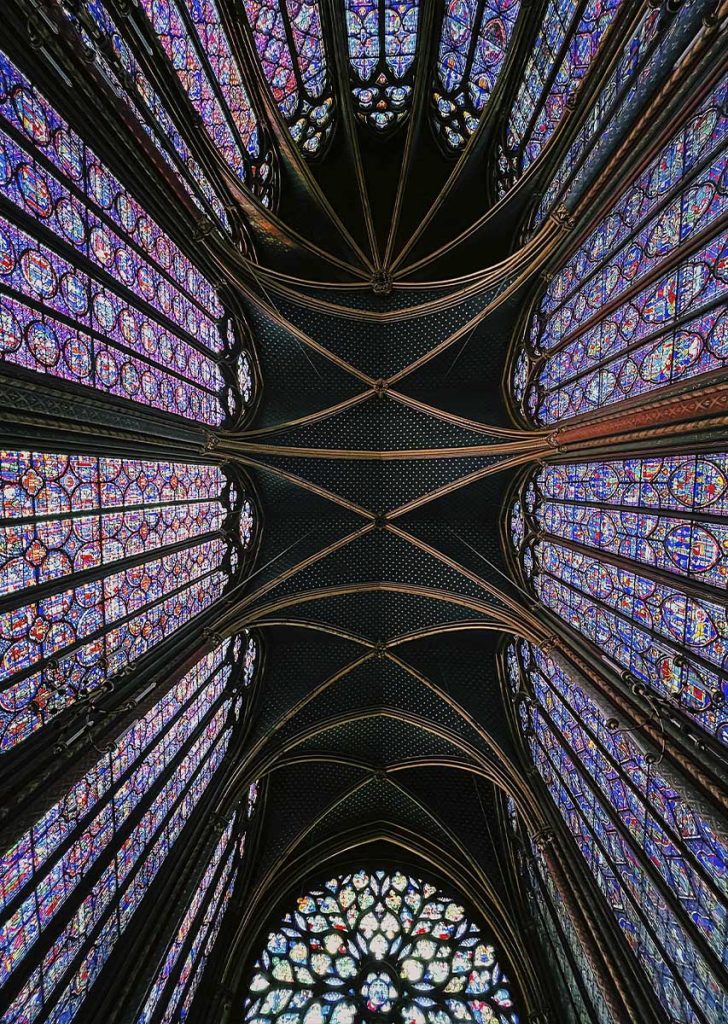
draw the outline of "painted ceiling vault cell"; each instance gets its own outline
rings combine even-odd
[[[728,1020],[728,444],[726,11],[711,0],[450,0],[5,0],[0,42],[0,1024],[716,1024]]]

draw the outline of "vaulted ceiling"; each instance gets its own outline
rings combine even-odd
[[[216,438],[214,451],[244,465],[255,481],[265,518],[257,567],[245,598],[228,614],[227,625],[258,628],[266,644],[257,719],[236,778],[241,786],[257,775],[267,776],[266,813],[250,889],[228,965],[227,984],[240,986],[260,933],[249,922],[274,917],[307,879],[360,863],[403,861],[419,871],[444,877],[485,910],[523,978],[530,973],[516,932],[499,836],[503,806],[496,794],[526,790],[515,761],[497,669],[498,640],[514,621],[531,617],[504,561],[501,528],[506,497],[518,468],[550,447],[544,434],[517,430],[508,416],[502,388],[508,347],[536,273],[565,227],[552,219],[525,249],[516,232],[531,192],[522,189],[459,239],[487,210],[485,171],[489,125],[460,159],[446,158],[427,124],[427,93],[421,89],[405,127],[384,139],[355,119],[349,95],[337,93],[339,128],[327,153],[311,164],[301,158],[281,125],[277,142],[285,156],[280,205],[274,224],[257,228],[258,261],[246,260],[236,272],[258,356],[262,394],[254,420],[245,431]]]

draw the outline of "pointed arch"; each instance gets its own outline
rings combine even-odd
[[[130,725],[99,758],[0,858],[0,886],[4,923],[0,926],[5,952],[1,974],[10,1003],[11,1019],[69,1021],[77,1017],[87,996],[196,810],[217,772],[231,742],[239,712],[234,705],[236,689],[245,676],[251,638],[245,644],[238,638],[220,642],[170,687],[146,713]],[[201,884],[162,969],[161,981],[184,949],[199,972],[201,947],[187,948],[185,935],[197,920],[197,941],[207,938],[212,926],[209,911],[217,912],[237,869],[240,837],[229,820],[204,872]],[[42,934],[47,952],[35,968],[32,954]],[[153,987],[155,1004],[165,984]],[[174,990],[180,999],[186,990],[184,984]],[[83,898],[73,906],[76,892],[84,892]],[[210,901],[213,879],[218,879]]]
[[[304,155],[312,158],[322,155],[333,133],[335,109],[331,77],[328,65],[319,0],[235,0],[243,9],[265,82],[293,139]]]
[[[602,653],[621,672],[673,715],[684,715],[722,745],[728,742],[728,706],[722,697],[728,690],[723,650],[728,631],[723,598],[724,583],[722,574],[726,454],[709,452],[550,464],[525,476],[510,507],[509,528],[512,548],[523,584],[544,607]]]
[[[455,154],[463,149],[482,119],[505,64],[521,8],[521,0],[450,0],[442,20],[432,95],[432,121],[435,132],[446,150]]]
[[[419,0],[408,0],[398,3],[391,0],[346,0],[345,9],[349,64],[356,114],[361,121],[379,132],[385,132],[395,128],[405,121],[411,109],[414,77],[416,72],[420,7]]]
[[[6,204],[0,214],[0,314],[1,320],[0,349],[5,362],[24,371],[46,374],[68,385],[81,386],[213,427],[238,419],[253,398],[252,375],[242,369],[243,357],[219,327],[226,312],[214,285],[145,209],[119,179],[7,57],[0,54],[0,142]],[[225,373],[227,355],[238,364],[239,373]],[[228,320],[242,325],[239,314],[228,313]]]
[[[496,195],[501,199],[538,157],[556,130],[566,113],[568,106],[599,52],[601,46],[621,7],[621,0],[567,0],[549,0],[506,122],[503,142],[497,147],[496,168]]]

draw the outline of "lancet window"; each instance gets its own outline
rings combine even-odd
[[[251,499],[217,467],[198,464],[26,451],[6,451],[2,456],[0,611],[0,750],[8,750],[28,739],[59,713],[109,686],[111,678],[214,604],[236,576],[246,543],[250,549],[254,519]],[[229,539],[238,530],[239,541]]]
[[[518,1021],[508,979],[499,964],[496,951],[458,904],[431,884],[408,877],[399,871],[377,871],[370,873],[362,871],[332,880],[297,899],[297,909],[286,915],[256,962],[243,1014],[247,1024],[285,1023],[292,1015],[335,1024],[353,1024],[360,1021],[406,1021],[415,1024],[452,1024],[459,1020],[487,1020],[505,1024],[514,1024]]]
[[[630,37],[624,45],[619,58],[584,118],[583,122],[542,196],[534,215],[534,227],[538,227],[551,210],[571,193],[580,190],[591,178],[600,161],[604,159],[615,139],[644,103],[645,97],[659,82],[666,69],[671,67],[698,30],[708,10],[707,0],[680,5],[676,12],[666,6],[648,5]]]
[[[6,202],[0,212],[0,351],[5,362],[216,427],[239,414],[244,400],[245,373],[226,375],[221,362],[229,347],[219,328],[224,311],[213,286],[25,77],[4,55],[0,55],[0,171]],[[248,394],[252,397],[251,360],[247,357]]]
[[[419,0],[346,0],[345,8],[350,70],[357,117],[380,132],[392,128],[404,121],[411,107],[419,23]]]
[[[211,782],[228,747],[235,722],[232,697],[240,677],[242,644],[225,641],[188,671],[144,716],[131,725],[101,758],[0,857],[0,896],[2,900],[2,981],[12,1003],[2,1019],[6,1023],[38,1020],[64,1022],[73,1020],[164,863]],[[205,871],[198,905],[187,925],[197,938],[204,930],[197,911],[202,911],[208,889],[220,903],[219,888],[227,892],[239,859],[229,824]],[[51,942],[40,963],[31,955],[39,941]],[[176,954],[193,955],[183,936]],[[178,978],[181,996],[186,987]]]
[[[155,1017],[165,1024],[186,1019],[203,974],[209,954],[215,943],[233,889],[236,883],[245,849],[247,821],[251,818],[255,801],[248,797],[246,814],[236,813],[230,818],[211,854],[178,929],[168,947],[163,962],[148,992],[136,1024],[149,1024]],[[247,646],[255,648],[255,640],[251,637]]]
[[[81,44],[94,56],[94,61],[117,96],[148,137],[176,179],[200,211],[226,232],[232,232],[232,225],[225,205],[226,199],[218,186],[214,185],[191,149],[185,136],[189,129],[184,120],[160,94],[122,33],[110,9],[100,0],[94,0],[65,9],[66,16],[78,32]],[[273,188],[272,157],[261,137],[261,155],[253,161],[250,174],[250,185],[263,204],[269,207],[274,201]]]
[[[511,539],[526,583],[543,605],[598,648],[617,668],[639,684],[670,712],[682,714],[722,743],[728,743],[728,713],[725,650],[728,627],[725,609],[726,492],[728,488],[728,457],[723,453],[701,453],[547,465],[526,481],[511,510]]]
[[[506,123],[504,144],[498,147],[497,170],[497,195],[502,197],[537,158],[554,133],[566,112],[567,106],[591,66],[620,7],[620,0],[550,0],[523,72],[523,76]]]
[[[527,419],[537,423],[553,423],[717,370],[726,365],[726,315],[722,307],[728,282],[725,269],[726,245],[720,226],[728,201],[725,182],[726,152],[726,83],[721,83],[698,105],[629,188],[624,191],[576,251],[558,269],[540,297],[529,327],[528,339],[515,364],[512,387]]]
[[[536,928],[537,940],[552,971],[552,980],[560,995],[560,1010],[569,1024],[613,1024],[605,999],[589,956],[581,940],[576,926],[565,904],[564,894],[560,891],[549,868],[541,843],[528,835],[512,800],[509,798],[507,806],[510,828],[513,835],[516,866],[526,888],[528,907]],[[513,659],[513,653],[509,652],[509,660]]]
[[[512,643],[506,651],[507,674],[518,711],[519,727],[530,757],[615,918],[626,941],[670,1019],[709,1022],[726,1016],[726,990],[721,980],[726,953],[726,907],[728,884],[725,869],[728,842],[712,817],[702,811],[700,802],[656,755],[644,750],[629,727],[621,728],[612,705],[579,676],[526,642]]]
[[[267,205],[271,202],[271,186],[272,170],[270,153],[265,150],[259,122],[222,23],[216,0],[140,0],[141,15],[129,14],[132,20],[136,17],[157,41],[194,110],[225,165]],[[94,3],[89,10],[96,23],[103,22],[103,31],[112,37],[117,47],[120,34],[105,10]],[[149,91],[134,61],[136,83],[148,97]],[[118,54],[130,72],[130,55],[128,47],[124,45]]]
[[[240,0],[244,9],[265,80],[293,139],[305,155],[314,156],[321,153],[333,129],[334,102],[324,43],[321,15],[318,0]]]
[[[450,151],[459,152],[477,128],[502,71],[521,5],[518,0],[450,0],[441,27],[433,95],[433,119],[436,132]]]

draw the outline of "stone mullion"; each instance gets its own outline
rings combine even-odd
[[[685,54],[689,52],[704,25],[692,11],[685,18],[686,23],[690,17],[690,23],[681,27],[679,33],[673,31],[684,14],[682,9],[674,10],[669,1],[663,4],[663,23],[656,38],[645,52],[638,74],[631,79],[631,88],[623,89],[612,113],[623,122],[623,131],[604,151],[597,154],[596,168],[588,180],[580,185],[575,184],[579,174],[570,174],[570,182],[564,187],[572,196],[571,202],[578,202],[581,197],[614,154],[630,130],[639,119],[646,103],[650,103],[659,93],[675,65],[681,62]],[[658,57],[662,51],[662,71],[653,69],[649,75],[649,61],[653,56]],[[585,155],[586,159],[600,149],[598,144]],[[562,187],[561,195],[565,200],[566,196]],[[641,102],[637,104],[637,94]]]
[[[618,357],[627,356],[646,345],[650,345],[675,334],[690,322],[723,305],[725,299],[719,295],[695,309],[682,313],[666,325],[646,336],[628,344],[617,351],[605,354],[602,358],[581,369],[567,378],[562,379],[545,387],[535,379],[543,366],[548,361],[550,353],[545,353],[531,360],[529,371],[529,385],[536,388],[540,404],[548,396],[556,393],[569,386],[573,386],[586,377],[602,369],[609,367]],[[645,395],[667,394],[685,384],[684,378],[656,389],[601,406],[601,410],[614,409],[618,404],[621,408],[628,402],[637,405],[644,401]],[[720,368],[700,375],[700,380],[710,381],[727,377],[728,370]],[[591,410],[585,413],[577,414],[572,419],[592,415]],[[694,378],[689,382],[694,385]],[[546,430],[550,425],[544,424]]]
[[[98,760],[99,750],[112,743],[136,720],[144,715],[160,698],[173,685],[205,655],[215,648],[222,638],[214,632],[215,623],[226,614],[231,598],[225,592],[202,613],[193,618],[112,677],[113,687],[76,702],[17,747],[3,755],[7,785],[0,793],[2,804],[0,820],[7,843],[35,822],[46,809],[63,796],[69,787]]]
[[[620,671],[616,665],[610,670],[592,645],[582,637],[569,635],[566,625],[551,614],[548,623],[554,633],[549,655],[568,676],[573,667],[607,697],[634,730],[636,735],[656,749],[662,751],[678,770],[722,815],[728,810],[728,800],[723,783],[725,770],[724,755],[697,726],[691,731],[690,726],[679,719],[677,709],[672,714],[656,718],[654,709],[640,691],[631,686],[626,671]]]
[[[542,568],[537,570],[558,584],[562,585],[571,593],[584,598],[595,606],[618,619],[620,618],[629,622],[633,621],[628,613],[620,609],[613,607],[601,599],[589,593],[573,582],[556,576],[548,570]],[[640,629],[658,643],[674,650],[675,654],[679,656],[683,648],[680,642],[674,638],[660,633],[651,627],[639,622]],[[714,672],[719,678],[726,677],[720,665],[715,664],[697,652],[690,650],[690,656],[707,672]],[[594,559],[599,562],[601,552],[592,552]],[[630,564],[630,571],[634,571],[634,566]],[[656,692],[658,699],[660,694]]]
[[[705,789],[708,782],[701,769],[697,750],[706,757],[705,768],[720,778],[725,755],[717,740],[684,713],[680,707],[658,693],[639,683],[631,673],[609,658],[623,689],[628,690],[629,695],[621,706],[624,710],[629,707],[630,719],[634,720],[637,713],[641,718],[640,727],[646,730],[651,741],[660,750],[665,743],[673,756],[678,752],[668,740],[666,733],[677,739],[692,741],[689,760],[683,761],[685,755],[681,755],[678,762],[681,766],[685,763],[690,765],[689,773],[694,779],[698,773],[701,788]],[[595,650],[593,642],[578,633],[573,640],[565,639],[565,648],[567,652],[575,650],[576,644],[580,650]],[[718,800],[718,807],[724,812],[728,805],[724,788],[711,782],[708,786],[709,795]],[[575,630],[551,611],[549,616],[558,632],[565,638]],[[605,666],[603,662],[598,669],[602,677],[605,672]],[[635,707],[637,697],[642,707]],[[614,692],[607,687],[609,694]],[[710,670],[717,671],[712,665]]]
[[[698,48],[657,88],[649,105],[618,140],[600,170],[580,197],[573,215],[577,221],[575,229],[565,238],[551,263],[551,267],[558,267],[580,246],[597,223],[607,213],[614,193],[620,194],[647,168],[675,132],[678,125],[687,121],[718,82],[725,59],[709,31]]]
[[[118,955],[118,962],[141,964],[136,978],[125,978],[121,971],[117,976],[117,986],[109,986],[101,998],[100,1018],[111,1024],[134,1024],[138,1020],[150,989],[162,966],[169,946],[174,940],[229,820],[211,809],[216,806],[222,780],[216,779],[206,793],[207,806],[200,813],[201,819],[187,843],[178,850],[174,867],[170,862],[170,869],[154,901],[160,914],[148,913],[154,924],[129,937]],[[149,1023],[157,1024],[162,1018],[179,979],[192,944],[199,932],[205,914],[213,899],[215,888],[225,872],[227,862],[232,851],[231,877],[239,861],[238,845],[240,826],[239,820],[235,825],[203,900],[195,915],[187,936],[181,945],[176,960],[162,990]],[[231,756],[229,751],[222,765],[228,764]],[[220,777],[226,774],[221,766]]]
[[[646,576],[664,586],[678,590],[696,599],[720,604],[725,598],[725,592],[715,586],[659,568],[654,565],[634,560],[607,549],[596,548],[570,538],[553,533],[546,527],[540,527],[535,535],[536,542],[556,545],[639,576]],[[598,506],[597,511],[611,512],[612,506]]]
[[[528,822],[528,829],[532,839],[540,849],[585,953],[599,982],[606,1004],[615,1023],[628,1021],[632,1024],[663,1024],[664,1018],[660,1015],[656,1016],[655,1001],[613,916],[606,905],[605,900],[554,803],[552,796],[533,761],[530,751],[522,735],[519,722],[513,712],[517,696],[513,694],[508,702],[510,726],[528,776],[536,803],[541,810],[541,822]],[[524,677],[520,656],[517,654],[521,687]],[[511,693],[509,686],[504,682],[502,694]],[[502,661],[501,676],[504,680],[507,671]],[[554,658],[554,650],[548,649],[549,656]]]
[[[197,159],[223,203],[235,207],[235,202],[240,196],[249,194],[247,187],[227,166],[205,128],[201,117],[193,106],[173,66],[145,14],[137,7],[120,10],[114,19],[117,29],[134,55],[149,81],[157,91],[168,113],[183,135],[192,153]],[[191,32],[190,39],[193,49],[200,55],[196,43],[196,32]],[[220,102],[214,75],[211,83],[216,100]],[[228,105],[224,103],[223,114],[229,127],[229,119],[225,114]],[[112,0],[118,11],[121,6],[120,0]],[[247,159],[247,152],[241,143],[241,152]],[[237,130],[232,135],[238,141]],[[194,221],[199,221],[199,210]],[[145,46],[138,45],[141,38]],[[131,23],[136,31],[130,30]]]
[[[162,774],[145,794],[145,799],[137,805],[76,888],[35,943],[29,953],[19,964],[3,988],[2,1005],[7,1007],[22,989],[24,983],[74,916],[82,900],[89,895],[102,873],[113,861],[125,838],[131,835],[153,800],[185,758],[197,738],[203,735],[207,724],[222,705],[223,697],[198,724]],[[140,871],[163,831],[170,815],[159,823],[130,873],[116,890],[112,901],[100,917],[93,930],[95,936],[116,909],[123,894],[129,887],[131,879]],[[55,1003],[62,993],[89,949],[90,943],[84,943],[65,972],[62,981],[56,985],[49,1003]],[[209,753],[201,761],[173,805],[174,810],[180,806],[190,788],[203,770]],[[217,738],[210,746],[211,753],[224,735],[224,725]]]
[[[589,1015],[590,1024],[599,1024],[592,1002],[583,980],[580,969],[576,963],[572,947],[565,934],[546,887],[542,876],[536,865],[532,870],[532,877],[537,885],[541,898],[540,907],[534,895],[529,892],[529,899],[534,905],[532,914],[538,916],[542,923],[543,933],[552,949],[555,949],[555,941],[559,943],[561,950],[569,965],[572,976],[576,982],[583,1003]],[[556,957],[556,966],[561,976],[564,989],[569,989],[568,979]],[[544,957],[544,965],[547,970],[553,970],[554,964],[552,957],[547,954]],[[538,931],[535,922],[531,926],[531,932]],[[576,1016],[577,1009],[572,999],[571,1005]],[[546,921],[546,916],[551,924],[552,934]],[[585,954],[593,966],[587,950]],[[575,929],[577,923],[570,917]],[[559,988],[555,986],[558,993]]]
[[[506,851],[504,875],[507,886],[510,890],[510,900],[513,914],[520,919],[523,940],[528,950],[528,955],[538,974],[538,988],[546,995],[554,1010],[560,1006],[562,989],[553,981],[554,958],[541,944],[538,925],[534,913],[531,880],[525,868],[523,841],[524,833],[519,815],[517,837],[504,809],[504,800],[500,800],[499,827]],[[589,1007],[589,999],[582,990],[583,986],[578,971],[574,970],[570,947],[559,930],[558,934],[564,952],[570,964],[586,1006]],[[553,936],[544,928],[549,945],[553,951]],[[566,988],[565,978],[560,964],[556,965]],[[546,1009],[545,1024],[552,1020]],[[598,1024],[591,1014],[589,1024]]]
[[[639,731],[630,730],[634,743],[650,763],[659,765],[660,774],[664,775],[670,787],[690,798],[689,802],[708,822],[713,833],[724,841],[728,838],[728,827],[703,797],[693,789],[689,782],[667,762],[660,759],[659,751],[645,739]],[[594,743],[601,751],[604,757],[612,763],[614,770],[623,775],[625,784],[645,805],[651,814],[670,835],[670,839],[676,847],[685,846],[682,837],[663,817],[656,807],[652,805],[647,794],[641,793],[612,754],[607,751],[592,729],[585,724],[578,712],[570,708],[570,712]],[[610,696],[596,689],[590,680],[586,678],[577,670],[563,671],[566,679],[578,676],[579,684],[601,711],[606,721],[611,719],[608,728],[613,726],[616,733],[623,731],[617,718],[618,710]],[[690,862],[719,901],[724,899],[723,892],[689,849],[684,847],[683,854]],[[565,699],[549,682],[549,686],[559,702],[566,707]]]
[[[71,25],[52,0],[51,11],[57,31],[44,45],[44,58],[61,69],[66,82],[59,82],[58,77],[36,60],[33,67],[33,79],[47,96],[53,95],[53,104],[84,140],[93,139],[92,149],[129,188],[145,209],[176,242],[194,263],[199,265],[199,250],[189,245],[201,214],[183,187],[157,152],[151,141],[102,73],[88,60],[79,61],[79,52],[86,52],[76,29]],[[21,68],[28,63],[26,55],[33,45],[27,39],[26,23],[21,10],[18,20],[17,39],[24,42],[24,49],[17,55]],[[198,156],[189,132],[181,132],[187,140],[194,155]],[[170,194],[174,199],[174,208],[170,209]],[[183,125],[184,119],[172,118]],[[12,0],[13,5],[23,0]],[[201,158],[199,163],[207,170]]]
[[[591,875],[585,880],[583,859],[574,846],[573,838],[564,832],[563,820],[558,820],[553,842],[549,842],[548,832],[540,839],[545,864],[552,877],[562,900],[564,909],[571,919],[583,950],[591,965],[610,1014],[615,1022],[628,1021],[632,1024],[663,1024],[664,1020],[636,970],[636,965],[623,937],[617,933],[615,921],[604,918],[608,911]]]
[[[680,905],[668,883],[646,854],[638,839],[631,834],[609,802],[609,798],[591,778],[578,754],[573,748],[570,741],[554,723],[549,712],[538,701],[538,710],[547,723],[550,732],[563,752],[567,754],[577,774],[609,817],[615,830],[626,844],[633,849],[644,872],[659,892],[687,933],[692,933],[694,945],[717,978],[725,974],[719,957],[698,930],[694,929],[684,908]],[[616,877],[621,877],[609,851],[602,847],[603,853]],[[547,762],[555,770],[544,745],[538,740]],[[637,900],[622,881],[627,895],[637,906]],[[692,858],[688,850],[682,849],[683,855],[692,862]],[[663,946],[656,934],[653,939],[658,945]],[[572,800],[577,804],[577,797],[569,790]],[[680,849],[684,846],[679,838],[676,844]],[[703,879],[712,890],[710,879]],[[713,892],[721,902],[722,894]],[[557,699],[562,703],[561,697],[556,693]],[[646,919],[644,923],[651,927]],[[585,814],[584,821],[588,825]]]
[[[251,895],[251,885],[258,867],[256,859],[261,843],[266,807],[266,786],[263,782],[253,817],[247,823],[245,845],[243,855],[235,854],[240,858],[237,880],[230,902],[231,913],[225,918],[196,995],[194,1004],[197,1008],[190,1017],[196,1023],[220,1024],[221,1020],[226,1020],[234,1005],[233,993],[229,987],[221,982],[225,975],[225,960],[235,943],[235,922],[241,918],[246,899]],[[244,814],[245,794],[239,801],[239,815]],[[238,839],[242,828],[241,824],[238,828]]]
[[[570,136],[559,139],[549,160],[549,173],[542,173],[541,181],[549,184],[553,174],[559,169],[584,124],[586,118],[594,108],[602,87],[606,84],[621,58],[627,40],[638,28],[643,17],[652,5],[649,1],[637,13],[629,28],[621,37],[619,46],[615,48],[609,68],[603,72],[601,79],[582,101],[582,117],[573,116],[568,126],[572,129]],[[663,24],[653,40],[641,55],[637,71],[618,90],[602,118],[602,122],[605,126],[619,109],[624,100],[646,67],[653,54],[663,41],[671,23],[669,20]],[[564,201],[585,163],[591,156],[598,140],[594,139],[584,149],[556,195],[551,209],[555,209]],[[621,143],[621,135],[613,140],[610,149],[610,154]],[[671,12],[667,12],[669,17],[673,16]]]
[[[557,766],[555,766],[548,751],[541,742],[540,738],[536,739],[548,767],[557,777],[568,793],[577,815],[583,825],[590,833],[597,847],[601,853],[610,871],[619,882],[625,898],[625,902],[631,905],[661,957],[669,966],[676,986],[682,990],[684,998],[690,1003],[696,1019],[706,1024],[711,1024],[699,1006],[694,1002],[688,982],[676,971],[674,962],[668,958],[663,942],[648,916],[640,913],[644,908],[639,897],[632,892],[626,884],[622,875],[616,866],[606,845],[590,827],[591,823],[586,811],[582,807],[578,797],[566,783]],[[609,904],[609,894],[602,891],[593,876],[594,890],[607,908]],[[549,789],[544,780],[544,785],[552,801]],[[636,966],[640,963],[635,956]]]

